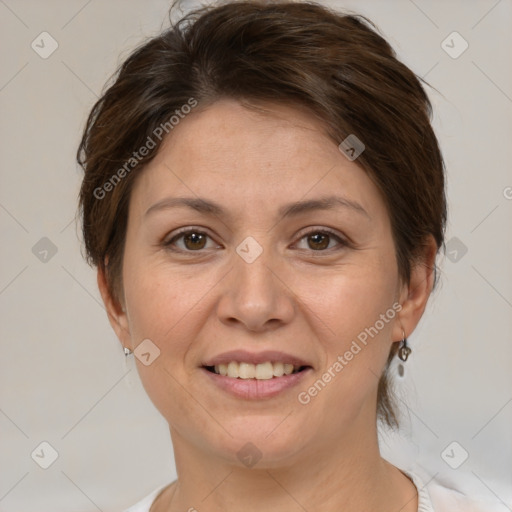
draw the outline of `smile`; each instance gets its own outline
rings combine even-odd
[[[206,366],[206,369],[213,373],[235,379],[246,379],[267,380],[297,373],[307,368],[306,366],[295,366],[291,363],[275,362],[270,361],[257,364],[242,362],[232,361],[227,364],[220,364],[212,366]]]
[[[314,370],[308,360],[296,355],[274,350],[266,350],[255,353],[247,350],[234,350],[206,358],[202,362],[200,368],[209,383],[213,384],[214,388],[242,400],[254,400],[269,399],[297,386],[311,375]]]

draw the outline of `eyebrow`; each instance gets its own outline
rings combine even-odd
[[[358,203],[347,198],[336,196],[327,196],[312,200],[300,201],[287,204],[281,207],[278,211],[278,217],[286,218],[317,210],[331,210],[337,207],[342,207],[363,215],[370,219],[371,218],[364,208]],[[193,197],[173,197],[166,198],[156,203],[147,209],[144,215],[146,218],[149,214],[174,208],[189,208],[203,214],[222,217],[230,217],[229,213],[218,203],[203,198]]]

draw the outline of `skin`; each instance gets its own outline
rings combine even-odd
[[[377,385],[393,342],[411,334],[422,315],[432,288],[436,244],[430,239],[422,259],[413,268],[410,284],[400,283],[389,217],[379,190],[356,162],[349,161],[326,135],[321,123],[303,108],[265,104],[259,112],[227,98],[188,115],[170,134],[156,157],[138,177],[131,195],[123,268],[123,298],[117,303],[110,294],[101,270],[98,274],[98,284],[114,330],[122,344],[132,349],[149,337],[161,353],[148,367],[135,358],[141,380],[150,398],[169,424],[179,479],[163,491],[151,508],[152,512],[183,510],[219,511],[347,511],[373,510],[410,512],[418,510],[416,487],[402,472],[381,458],[377,440],[376,415]],[[251,401],[233,397],[213,385],[200,366],[206,359],[232,349],[283,351],[303,358],[314,368],[301,384],[270,399]],[[401,304],[401,311],[305,406],[296,399],[299,392],[307,390],[351,345],[361,331],[373,325],[394,304]],[[334,194],[347,198],[363,207],[366,214],[346,207],[312,211],[287,219],[276,214],[281,205]],[[206,215],[187,208],[163,209],[144,215],[148,208],[166,197],[203,197],[223,205],[231,216]],[[250,265],[236,253],[237,246],[249,235],[264,249],[261,255]],[[163,246],[183,227],[208,234],[204,242],[187,243],[183,237],[174,242],[176,253]],[[236,454],[249,441],[263,454],[255,467],[247,468]],[[328,227],[350,244],[341,245],[335,237],[318,240],[318,232]]]

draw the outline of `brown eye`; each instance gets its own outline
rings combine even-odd
[[[169,240],[162,244],[171,251],[192,252],[199,252],[207,248],[208,239],[211,239],[208,234],[199,230],[193,230],[189,229],[178,233]],[[307,247],[304,249],[316,252],[326,252],[330,249],[338,249],[348,246],[347,242],[335,233],[328,230],[315,230],[303,235],[300,240],[307,240]],[[338,247],[334,246],[329,247],[333,241],[337,243]]]
[[[168,249],[187,252],[196,252],[205,249],[209,236],[205,233],[198,230],[190,230],[186,231],[182,231],[163,244]],[[176,243],[182,240],[182,244],[181,246]]]
[[[302,240],[307,240],[307,246],[304,250],[311,250],[317,252],[326,252],[331,249],[336,249],[336,246],[329,247],[330,243],[333,241],[337,242],[338,246],[338,249],[345,247],[348,245],[342,238],[333,232],[326,230],[317,230],[315,231],[311,231],[300,238],[302,242]]]
[[[205,235],[196,232],[192,232],[189,234],[183,236],[184,243],[187,248],[192,250],[199,249],[203,249],[205,245],[206,239]]]
[[[322,250],[328,248],[330,239],[329,235],[322,233],[317,233],[309,236],[308,235],[308,239],[312,242],[308,245],[314,250]]]

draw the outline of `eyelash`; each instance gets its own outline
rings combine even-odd
[[[188,254],[197,253],[202,253],[207,249],[202,249],[194,251],[192,250],[178,249],[171,247],[174,243],[185,235],[193,233],[200,235],[204,235],[211,239],[211,237],[205,232],[199,229],[192,228],[184,228],[183,230],[179,231],[169,240],[162,243],[164,248],[173,252],[190,253]],[[333,231],[327,228],[323,228],[321,229],[314,229],[302,235],[299,239],[300,241],[309,236],[316,234],[327,235],[335,239],[341,247],[337,248],[339,249],[334,248],[318,250],[309,249],[309,251],[315,253],[328,253],[334,250],[338,250],[350,246],[349,242],[345,240]],[[303,249],[307,251],[308,249]]]

